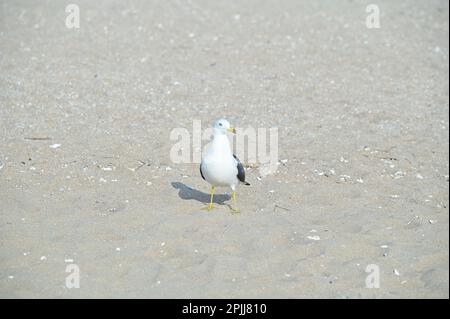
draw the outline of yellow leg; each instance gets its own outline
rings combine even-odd
[[[238,208],[237,207],[236,191],[233,191],[232,194],[232,196],[234,208],[231,208],[231,209],[234,213],[238,213],[240,212]]]
[[[211,193],[210,202],[208,206],[202,209],[207,210],[209,210],[207,211],[214,209],[213,198],[215,192],[215,188],[214,185],[211,189]]]
[[[213,186],[211,190],[211,197],[209,207],[209,209],[213,209],[214,207],[213,202],[213,198],[215,191],[215,187]]]

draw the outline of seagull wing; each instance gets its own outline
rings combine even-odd
[[[233,156],[235,158],[236,162],[236,164],[238,172],[237,176],[240,182],[244,183],[246,185],[251,185],[245,181],[245,172],[244,168],[242,164],[238,158],[234,153]]]

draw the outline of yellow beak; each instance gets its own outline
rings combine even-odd
[[[234,134],[236,134],[236,129],[233,127],[231,127],[227,130],[230,132]]]

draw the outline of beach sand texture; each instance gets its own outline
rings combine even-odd
[[[66,28],[66,1],[4,1],[0,5],[0,298],[96,298],[101,297],[186,298],[449,298],[449,284],[449,28],[448,1],[377,1],[381,15],[379,30],[365,27],[368,1],[210,1],[204,0],[142,1],[75,1],[80,9],[80,29]],[[219,191],[217,208],[210,212],[201,211],[209,197],[209,185],[201,179],[197,163],[172,163],[170,132],[175,128],[186,128],[191,132],[194,119],[201,121],[203,129],[222,116],[238,127],[278,128],[279,165],[276,173],[261,177],[258,168],[246,169],[251,186],[238,188],[239,215],[230,214],[228,190]],[[79,266],[80,288],[66,287],[67,265]],[[369,264],[379,268],[379,289],[366,288]]]

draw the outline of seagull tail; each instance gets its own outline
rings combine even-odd
[[[250,186],[250,183],[246,182],[243,182],[244,185],[249,186]]]

